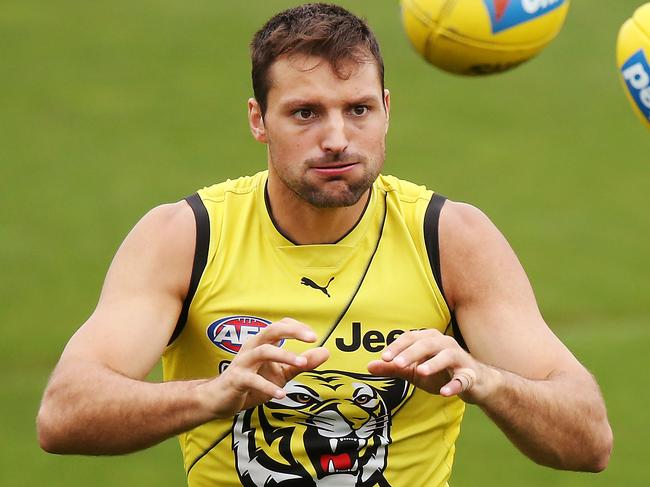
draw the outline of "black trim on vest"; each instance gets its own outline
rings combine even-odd
[[[440,262],[439,241],[439,221],[440,213],[447,199],[446,197],[438,194],[434,194],[429,203],[426,210],[423,224],[425,244],[431,268],[436,282],[443,297],[448,304],[443,288]],[[449,306],[451,316],[447,331],[451,325],[453,335],[456,340],[463,349],[469,351],[459,327],[453,311]]]
[[[193,264],[190,282],[187,294],[183,302],[182,308],[175,328],[168,344],[169,345],[178,337],[184,328],[187,320],[189,309],[207,262],[210,237],[210,225],[208,213],[198,193],[195,193],[185,198],[185,199],[193,211],[196,223],[196,240]]]
[[[301,245],[301,244],[293,240],[287,235],[284,232],[274,218],[270,202],[270,197],[268,191],[268,178],[264,188],[264,200],[267,213],[275,229],[288,241],[295,245]],[[357,226],[361,221],[369,205],[372,194],[373,188],[371,187],[364,207],[358,219],[352,227],[339,238],[331,244],[337,244],[350,234]]]
[[[228,436],[232,434],[232,428],[234,428],[234,424],[233,427],[224,433],[220,436],[206,449],[197,457],[196,457],[187,470],[186,474],[188,477],[191,471],[197,463],[222,441]]]
[[[451,315],[450,324],[452,328],[453,337],[455,338],[458,343],[465,351],[469,352],[469,349],[465,341],[458,324],[454,313],[452,311]]]

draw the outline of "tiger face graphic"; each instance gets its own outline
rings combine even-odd
[[[244,487],[270,486],[285,487],[310,486],[325,487],[372,486],[383,480],[382,485],[388,485],[383,475],[387,460],[392,415],[405,401],[411,388],[405,380],[334,371],[312,371],[301,374],[285,385],[286,397],[280,400],[275,399],[254,408],[241,412],[235,417],[232,437],[237,471]]]

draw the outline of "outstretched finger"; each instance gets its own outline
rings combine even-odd
[[[454,349],[446,349],[441,351],[436,355],[421,363],[416,368],[416,374],[422,376],[427,376],[435,374],[443,370],[447,369],[451,370],[455,367],[459,367],[458,358],[458,352]]]
[[[460,394],[467,391],[472,388],[476,379],[476,374],[474,370],[467,368],[464,368],[455,370],[452,379],[440,389],[440,395],[447,397]]]
[[[241,350],[236,359],[239,366],[251,369],[256,369],[263,364],[269,362],[273,362],[300,367],[306,365],[307,359],[292,352],[268,343],[264,343],[255,348],[247,350],[242,354]]]
[[[423,333],[421,338],[413,343],[394,357],[392,361],[398,366],[404,368],[424,363],[441,354],[451,354],[455,356],[456,351],[461,350],[453,338],[439,334],[435,334]]]
[[[247,339],[241,349],[250,349],[266,343],[271,344],[277,344],[286,339],[294,339],[308,343],[312,343],[316,341],[317,337],[314,331],[307,325],[291,318],[285,318],[273,323],[265,328],[256,335]]]
[[[406,369],[398,366],[392,362],[387,362],[383,360],[374,360],[367,364],[368,371],[373,375],[378,376],[402,378],[411,381],[413,380],[413,368]]]
[[[323,364],[330,356],[329,350],[324,347],[315,347],[304,352],[300,355],[308,361],[303,367],[303,369],[307,370],[315,368]]]
[[[330,355],[328,350],[323,347],[315,347],[317,348],[310,349],[302,353],[300,357],[305,359],[305,363],[301,365],[291,365],[284,367],[285,380],[288,381],[294,378],[295,376],[304,371],[312,370],[321,365],[328,359]]]
[[[248,374],[241,379],[243,383],[250,391],[254,391],[265,396],[281,399],[285,397],[286,393],[282,388],[261,376],[256,374]]]
[[[399,356],[406,350],[425,339],[436,339],[442,335],[438,330],[432,329],[411,331],[402,334],[385,349],[380,358],[385,361],[390,361]],[[402,366],[407,365],[404,362]]]

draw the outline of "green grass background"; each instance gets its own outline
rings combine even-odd
[[[264,168],[266,151],[249,136],[244,105],[251,94],[247,45],[252,34],[272,13],[296,3],[277,0],[239,2],[159,0],[97,2],[6,0],[0,1],[0,322],[3,337],[0,341],[0,486],[43,486],[184,485],[178,444],[173,439],[145,452],[118,458],[59,457],[40,452],[35,438],[34,419],[44,385],[68,338],[93,310],[107,265],[121,240],[143,213],[161,202],[174,201],[207,184]],[[598,475],[558,472],[537,466],[517,452],[479,410],[469,408],[459,443],[451,486],[641,486],[649,483],[647,435],[650,430],[648,361],[650,301],[650,234],[649,230],[650,134],[632,114],[614,67],[616,30],[642,0],[574,0],[563,32],[538,58],[504,75],[469,80],[445,74],[427,65],[413,52],[401,30],[397,1],[389,0],[339,2],[370,19],[382,44],[393,105],[386,172],[424,183],[456,200],[469,201],[484,209],[506,234],[526,268],[547,321],[598,378],[607,401],[616,441],[609,469]]]

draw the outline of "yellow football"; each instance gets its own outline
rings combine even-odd
[[[637,9],[631,18],[624,23],[619,32],[617,43],[617,64],[627,96],[634,110],[646,127],[650,128],[650,66],[648,62],[650,58],[650,3],[646,3]]]
[[[401,0],[402,21],[405,32],[415,48],[427,61],[446,71],[466,75],[481,75],[502,72],[523,63],[537,54],[557,36],[564,22],[569,6],[569,0]]]

